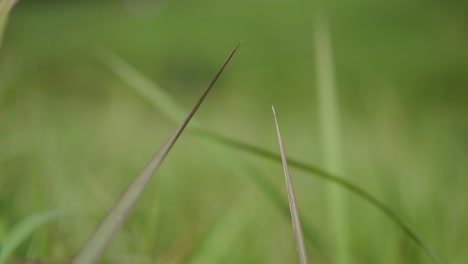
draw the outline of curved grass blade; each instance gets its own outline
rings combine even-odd
[[[31,216],[23,220],[14,227],[7,236],[4,240],[1,245],[0,256],[0,264],[5,264],[17,248],[32,234],[38,229],[45,224],[62,216],[63,216],[63,213],[59,211],[52,211],[44,213]]]
[[[104,58],[104,62],[121,78],[124,80],[134,89],[154,106],[167,115],[172,121],[176,122],[175,115],[181,108],[171,100],[171,105],[165,102],[164,98],[171,98],[161,88],[153,83],[127,63],[122,59],[111,53],[108,53],[109,57]],[[317,167],[289,159],[288,158],[289,165],[305,171],[330,182],[337,184],[365,200],[381,211],[394,222],[426,253],[433,263],[441,263],[439,259],[420,238],[413,230],[410,226],[405,223],[393,210],[359,187],[347,181],[333,175]],[[281,161],[279,156],[266,150],[252,146],[202,129],[196,124],[190,131],[214,144],[240,149],[245,152],[276,161]],[[284,208],[284,203],[276,204],[280,196],[277,190],[273,189],[269,189],[262,185],[255,179],[254,181],[278,208]],[[323,249],[318,242],[317,238],[312,236],[312,229],[308,226],[304,224],[304,233],[307,239],[316,245],[319,250],[323,253]],[[290,216],[286,209],[281,211],[285,217]],[[275,192],[274,196],[270,195]]]
[[[290,166],[304,171],[309,173],[312,175],[334,183],[342,187],[360,197],[376,208],[393,221],[396,225],[402,229],[405,234],[409,236],[422,251],[428,256],[432,263],[438,264],[442,263],[439,258],[427,245],[409,224],[408,224],[394,211],[390,207],[386,205],[371,194],[358,186],[342,178],[332,174],[317,167],[289,158],[287,161]],[[195,132],[200,136],[204,137],[230,148],[240,150],[246,153],[250,154],[278,162],[281,162],[281,156],[264,149],[248,144],[222,136],[203,130],[196,130]]]
[[[119,77],[123,80],[140,95],[151,103],[156,108],[172,121],[176,123],[181,119],[181,113],[185,112],[184,108],[177,104],[173,98],[158,85],[146,77],[120,57],[109,51],[105,51],[101,55],[102,61]],[[252,181],[270,200],[275,207],[279,209],[281,213],[285,218],[289,218],[290,214],[287,202],[284,201],[280,191],[275,188],[267,178],[262,176],[253,166],[249,166],[246,161],[239,160],[235,157],[224,152],[219,152],[223,147],[216,142],[202,137],[209,144],[207,150],[213,154],[223,166],[234,171],[241,176],[249,175],[248,179]],[[305,223],[303,227],[304,234],[306,238],[317,250],[324,258],[329,259],[328,254],[316,230],[311,226]],[[196,129],[201,129],[202,125],[194,118],[191,122],[191,130]]]
[[[255,184],[265,193],[272,203],[282,215],[286,219],[290,218],[290,210],[288,201],[285,200],[281,194],[281,193],[271,181],[266,177],[263,174],[258,168],[252,164],[245,163],[246,167],[246,172]],[[318,232],[305,222],[302,226],[302,231],[306,240],[313,245],[317,253],[321,254],[325,263],[331,263],[331,257],[327,251],[324,244],[320,238]],[[303,215],[299,211],[299,217],[304,219]]]
[[[278,121],[276,113],[274,107],[272,106],[277,135],[280,151],[281,157],[284,173],[287,190],[292,222],[296,243],[296,248],[299,260],[299,264],[307,264],[308,260],[306,248],[303,236],[303,234],[295,196],[291,178],[289,172],[288,164],[281,135]]]
[[[193,108],[175,131],[154,155],[148,164],[140,174],[136,177],[100,224],[97,229],[73,260],[72,263],[78,264],[93,263],[97,262],[107,246],[128,215],[154,173],[158,168],[181,134],[208,94],[239,46],[238,44],[224,62],[197,102]]]

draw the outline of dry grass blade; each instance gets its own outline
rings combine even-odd
[[[321,178],[327,181],[338,185],[356,195],[360,197],[380,211],[400,227],[426,254],[431,259],[432,263],[441,263],[438,257],[412,228],[394,211],[388,206],[378,200],[375,196],[356,185],[346,179],[338,177],[334,174],[314,166],[295,160],[288,158],[289,166],[305,171],[312,176]],[[105,60],[110,68],[121,78],[160,111],[164,113],[173,120],[177,115],[173,113],[185,112],[175,105],[173,100],[169,103],[165,102],[166,98],[171,98],[161,88],[153,83],[123,60],[115,55]],[[217,145],[240,150],[258,157],[262,157],[277,162],[281,162],[281,157],[267,150],[213,133],[193,126],[192,130],[193,133],[209,142],[214,146]],[[265,180],[260,177],[251,177],[256,185],[262,190],[281,211],[285,217],[289,217],[288,206],[283,200],[277,197],[281,197],[276,189],[271,187],[267,180]],[[246,163],[233,163],[231,156],[227,157],[224,153],[223,155],[217,155],[226,166],[231,166],[233,170],[239,170],[240,173],[247,173],[243,169],[248,170],[247,175],[255,176],[259,172],[252,166],[246,166]],[[303,227],[304,234],[309,241],[313,243],[322,254],[326,255],[316,233],[305,223]],[[213,153],[218,153],[216,148]]]
[[[230,54],[222,65],[193,108],[176,130],[155,154],[141,173],[136,177],[100,224],[89,240],[85,244],[73,260],[72,263],[78,264],[91,263],[96,263],[111,240],[114,235],[120,227],[139,197],[154,173],[158,168],[195,113],[202,103],[234,54],[239,46],[238,44],[235,49]]]
[[[422,250],[434,264],[441,264],[441,261],[437,255],[416,232],[411,226],[407,223],[392,209],[373,195],[357,185],[343,178],[330,173],[317,167],[289,158],[287,160],[290,166],[309,173],[313,176],[318,177],[338,185],[344,188],[363,199],[380,211],[395,223],[406,235],[410,237],[417,246],[422,249]],[[264,149],[206,131],[200,130],[195,131],[198,135],[220,143],[220,144],[230,148],[239,150],[256,156],[275,161],[281,161],[281,156]]]
[[[279,144],[284,173],[286,184],[291,215],[293,228],[296,242],[296,246],[299,262],[301,264],[307,264],[308,262],[307,253],[300,221],[299,214],[297,207],[294,191],[291,178],[289,172],[288,164],[281,135],[279,126],[275,110],[273,106],[272,107],[275,122],[277,135]]]
[[[183,117],[186,110],[182,107],[164,90],[156,83],[146,77],[124,60],[117,55],[109,51],[104,51],[101,55],[104,64],[138,94],[146,100],[160,112],[172,121],[178,123]],[[284,217],[290,218],[289,206],[287,201],[285,201],[280,193],[267,177],[263,176],[261,172],[254,166],[247,161],[238,159],[234,153],[229,153],[224,151],[223,146],[216,141],[201,137],[207,146],[206,150],[216,157],[217,161],[224,167],[241,177],[247,176],[270,200],[275,207],[278,208]],[[318,234],[311,226],[304,223],[303,228],[305,239],[309,241],[317,250],[322,255],[326,258],[329,258]],[[203,124],[197,123],[195,116],[191,121],[191,132],[202,131]]]

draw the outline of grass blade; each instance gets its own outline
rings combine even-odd
[[[144,76],[124,60],[112,52],[105,49],[100,55],[101,59],[112,71],[135,89],[140,95],[149,100],[152,105],[158,106],[158,109],[168,118],[175,123],[179,123],[183,118],[185,116],[186,110],[175,102],[172,97],[156,84]],[[198,127],[195,119],[191,121],[191,127]]]
[[[338,185],[363,199],[379,210],[402,229],[404,233],[412,239],[434,263],[441,263],[439,259],[435,254],[402,218],[389,207],[364,190],[350,182],[326,171],[314,166],[294,160],[288,159],[289,165],[307,172],[314,176]],[[165,108],[164,101],[157,95],[162,94],[164,98],[171,98],[161,88],[153,83],[123,60],[113,55],[117,59],[109,58],[103,59],[107,64],[118,76],[124,80],[136,91],[146,99],[150,101],[154,107],[165,113],[170,113],[171,109]],[[250,154],[272,160],[277,162],[281,162],[280,156],[266,150],[241,142],[201,129],[197,124],[191,131],[196,135],[206,140],[206,142],[243,151]],[[284,203],[277,204],[277,197],[280,197],[279,191],[273,188],[269,189],[262,185],[260,179],[255,179],[255,183],[270,199],[278,208],[284,208]],[[309,241],[315,244],[323,254],[323,252],[317,238],[312,236],[313,232],[304,222],[304,233]],[[169,105],[179,112],[181,108],[174,103]],[[287,208],[281,211],[285,217],[290,217]],[[166,115],[175,122],[174,115]],[[225,165],[232,165],[230,159]],[[232,166],[232,169],[238,169],[240,166]],[[218,155],[221,159],[225,154]],[[274,196],[270,195],[275,192]]]
[[[175,131],[154,155],[148,164],[144,169],[134,180],[116,203],[91,237],[76,256],[72,262],[76,264],[93,263],[97,262],[106,247],[110,242],[112,238],[128,215],[130,211],[138,199],[154,173],[158,168],[170,150],[202,103],[234,54],[239,46],[238,44],[224,62],[197,102],[193,108]]]
[[[308,262],[307,253],[302,230],[295,196],[291,178],[289,172],[289,170],[285,152],[278,121],[276,113],[274,107],[272,106],[278,140],[281,156],[284,173],[287,190],[292,222],[296,243],[296,248],[300,264],[307,264]]]
[[[438,257],[427,245],[413,229],[410,225],[405,222],[397,213],[370,193],[349,181],[343,178],[330,173],[317,167],[292,159],[288,158],[287,161],[290,166],[307,172],[314,176],[318,177],[338,185],[363,199],[380,211],[396,224],[407,235],[412,239],[415,243],[430,259],[432,263],[439,264],[441,263]],[[267,150],[248,144],[222,136],[209,132],[201,130],[197,130],[196,133],[200,136],[205,137],[220,144],[230,148],[240,150],[246,153],[281,163],[281,156]]]
[[[151,103],[156,108],[164,114],[172,121],[176,123],[180,120],[181,113],[185,112],[184,108],[177,104],[174,99],[159,86],[143,75],[121,58],[109,51],[105,51],[101,56],[104,63],[119,77],[123,80],[140,95]],[[235,172],[242,177],[248,175],[248,180],[252,181],[281,213],[285,218],[289,218],[290,214],[287,202],[283,200],[282,196],[279,190],[275,188],[267,178],[260,175],[257,170],[248,164],[245,160],[241,160],[225,152],[220,144],[207,138],[200,137],[206,141],[207,146],[206,150],[212,153],[224,167]],[[309,225],[305,223],[303,228],[305,237],[317,250],[321,254],[327,259],[328,257],[323,244],[320,240],[317,232]],[[191,122],[191,131],[201,129],[202,125],[194,118]]]
[[[60,211],[53,211],[49,212],[31,216],[25,219],[16,225],[14,229],[10,231],[10,232],[4,240],[1,245],[0,256],[0,264],[5,264],[17,248],[33,233],[39,228],[50,221],[54,220],[63,215]]]
[[[247,164],[245,161],[246,165],[251,165],[246,168],[246,172],[258,188],[265,192],[265,193],[272,203],[282,215],[285,219],[289,219],[291,215],[288,201],[285,200],[278,189],[272,183],[257,167],[252,164]],[[315,256],[317,256],[317,253],[321,254],[325,263],[331,263],[331,258],[325,247],[325,246],[316,230],[309,225],[305,221],[302,226],[302,231],[304,236],[307,241],[313,245],[316,251]],[[299,217],[303,219],[301,212],[299,212]]]
[[[339,107],[337,96],[336,77],[335,79],[332,47],[330,37],[330,32],[324,10],[317,11],[314,31],[315,49],[317,65],[319,120],[319,125],[321,132],[322,151],[326,170],[343,176],[343,164],[341,158],[340,130]],[[352,263],[352,259],[350,249],[347,210],[347,201],[343,190],[334,185],[330,185],[327,189],[331,227],[331,235],[333,239],[334,249],[334,253],[337,264],[347,264]]]

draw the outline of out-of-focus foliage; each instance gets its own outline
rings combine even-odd
[[[277,151],[275,133],[270,110],[272,103],[281,114],[282,134],[289,155],[320,166],[322,155],[319,151],[313,25],[316,4],[309,1],[148,1],[24,1],[19,2],[11,14],[0,55],[0,240],[21,219],[39,212],[60,208],[73,211],[76,215],[40,230],[14,253],[18,258],[67,259],[77,250],[119,194],[175,126],[109,70],[100,58],[107,49],[117,53],[188,107],[213,75],[226,52],[241,39],[242,48],[197,116],[211,130]],[[347,176],[355,183],[379,197],[406,218],[442,258],[445,263],[466,263],[468,259],[467,201],[468,197],[468,105],[468,18],[465,4],[459,1],[334,1],[328,2],[340,108],[344,164]],[[247,178],[239,178],[203,150],[203,143],[193,137],[183,137],[168,159],[106,254],[105,263],[177,263],[192,253],[202,263],[207,260],[225,263],[289,263],[295,260],[294,238],[289,224]],[[356,263],[426,263],[422,253],[388,220],[365,203],[349,196],[352,251]],[[323,183],[293,171],[298,203],[307,223],[319,231],[324,243],[331,247]],[[250,162],[280,189],[285,190],[280,166],[245,156],[239,157]],[[308,245],[311,262],[326,263],[325,258]]]

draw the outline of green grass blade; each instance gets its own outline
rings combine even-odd
[[[306,248],[305,244],[299,215],[291,177],[290,176],[288,165],[284,148],[283,141],[281,136],[280,129],[276,113],[274,107],[272,106],[277,135],[280,151],[281,157],[284,173],[287,190],[292,222],[296,243],[296,247],[298,258],[300,264],[307,264],[308,260]]]
[[[104,250],[107,246],[128,215],[154,173],[158,168],[181,134],[208,94],[215,83],[236,51],[239,44],[229,55],[203,93],[193,108],[175,131],[156,153],[141,173],[137,176],[101,223],[91,237],[76,256],[72,262],[76,264],[94,263],[98,261]]]
[[[290,218],[290,211],[289,204],[283,197],[278,189],[274,186],[270,180],[260,172],[258,168],[252,164],[244,163],[246,172],[249,177],[259,189],[263,191],[268,198],[269,198],[271,202],[283,216],[286,220]],[[323,244],[317,231],[305,222],[302,226],[302,230],[305,237],[308,242],[312,244],[317,251],[317,253],[321,254],[326,262],[330,262],[330,257]],[[304,218],[299,211],[299,217],[303,219]]]
[[[5,264],[17,248],[30,236],[38,229],[49,222],[63,216],[63,213],[59,211],[52,211],[44,213],[31,216],[18,223],[9,233],[4,240],[1,245],[0,252],[0,264]]]
[[[405,223],[393,210],[359,187],[347,181],[333,175],[317,167],[313,166],[290,159],[288,159],[289,165],[307,172],[313,175],[338,185],[359,196],[381,211],[401,228],[431,259],[433,263],[441,263],[436,255],[426,245],[413,230],[410,226]],[[117,57],[117,60],[105,61],[117,75],[124,80],[136,91],[146,99],[150,101],[152,105],[164,113],[168,113],[172,110],[164,107],[158,94],[164,95],[170,98],[166,93],[127,63],[119,64],[125,61]],[[191,131],[202,138],[206,139],[207,143],[211,143],[236,149],[239,149],[251,154],[279,162],[282,160],[279,156],[269,151],[215,134],[202,129],[196,129],[200,126],[196,126]],[[281,211],[285,217],[289,217],[289,213],[287,207],[284,203],[277,204],[279,195],[278,190],[272,188],[268,188],[258,183],[264,180],[255,178],[255,183],[270,199],[277,207],[286,209]],[[320,245],[317,241],[313,234],[318,232],[313,232],[311,228],[304,223],[304,233],[307,239],[315,245]],[[173,108],[180,112],[181,107],[172,102]],[[177,122],[173,114],[168,116],[173,121]],[[233,166],[233,169],[239,169],[239,166]],[[323,254],[323,249],[319,246],[318,248]],[[225,156],[219,155],[220,159]],[[274,196],[270,195],[275,192]],[[145,84],[145,86],[138,85]]]
[[[173,100],[173,98],[156,84],[150,80],[146,78],[139,72],[124,60],[112,52],[106,50],[100,54],[101,59],[115,74],[121,78],[145,98],[149,100],[152,105],[156,105],[161,112],[172,121],[175,123],[179,123],[185,115],[186,111]],[[191,126],[197,126],[196,120],[191,120]]]
[[[407,235],[415,242],[431,260],[434,263],[440,264],[441,262],[438,257],[427,245],[413,229],[410,225],[405,222],[396,212],[368,192],[356,185],[343,178],[330,173],[319,168],[290,158],[287,159],[289,166],[305,171],[312,175],[334,183],[360,197],[379,210],[395,223]],[[246,153],[250,154],[278,162],[281,162],[281,156],[264,149],[248,144],[209,132],[201,130],[197,130],[196,133],[201,136],[217,142],[220,144],[230,148],[240,150]]]
[[[179,105],[172,99],[170,95],[161,88],[139,72],[124,60],[113,53],[107,51],[100,55],[104,63],[118,76],[127,83],[138,93],[152,104],[156,108],[164,114],[173,122],[178,123],[180,119],[180,114],[185,112],[184,108]],[[275,207],[278,208],[285,218],[289,218],[290,214],[287,202],[283,200],[280,192],[265,178],[255,174],[252,169],[246,167],[247,163],[243,161],[233,162],[234,157],[220,151],[221,147],[214,141],[207,139],[206,142],[208,146],[207,150],[215,154],[219,161],[224,166],[242,176],[249,175],[248,179],[252,181],[270,200]],[[324,257],[328,258],[327,254],[318,236],[318,232],[313,229],[310,225],[304,224],[304,233],[306,238]],[[201,128],[201,125],[192,119],[191,124],[192,130]]]
[[[344,176],[341,155],[341,148],[339,130],[339,106],[337,98],[337,91],[334,71],[332,47],[330,37],[330,31],[323,10],[317,12],[314,32],[318,87],[319,125],[321,132],[322,151],[324,160],[325,168],[329,171]],[[334,185],[330,185],[327,189],[331,227],[331,235],[333,239],[334,251],[335,259],[337,264],[348,264],[352,262],[349,240],[349,232],[347,216],[347,201],[343,190]]]

